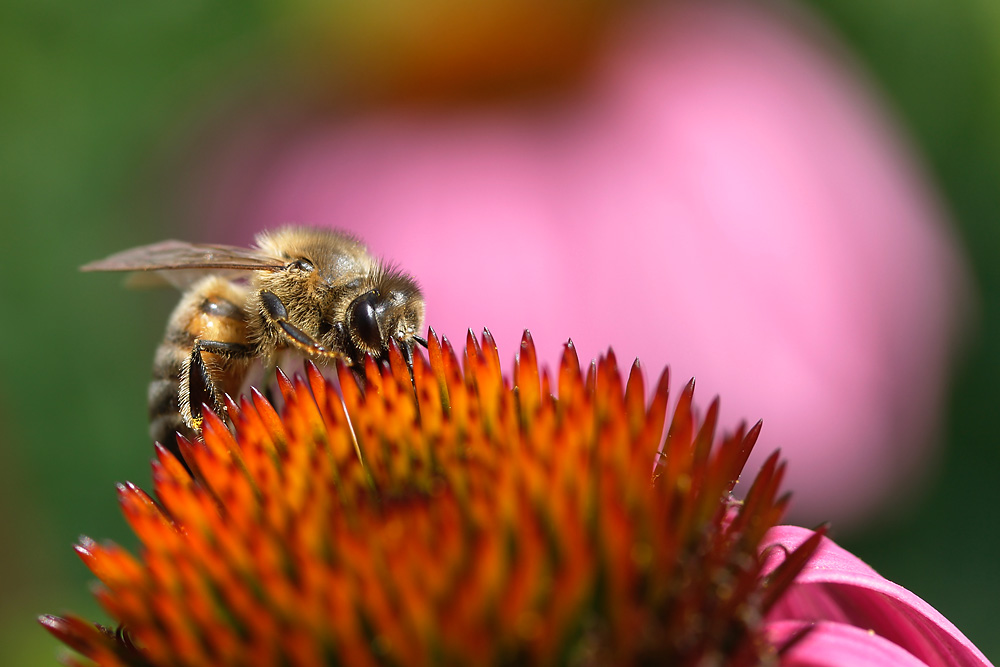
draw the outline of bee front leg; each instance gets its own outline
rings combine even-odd
[[[416,345],[418,344],[422,346],[426,349],[428,346],[426,339],[418,336],[412,336],[410,340],[398,340],[399,347],[405,362],[409,368],[412,376],[413,370],[413,357]]]
[[[286,307],[279,297],[270,291],[262,290],[260,296],[263,312],[268,320],[282,335],[289,345],[309,355],[333,359],[340,359],[349,360],[347,356],[339,351],[328,349],[303,330],[288,321],[288,315]]]
[[[208,352],[231,362],[248,363],[254,356],[254,351],[250,346],[243,344],[210,340],[196,340],[190,355],[182,365],[181,379],[179,390],[179,403],[180,413],[186,425],[196,433],[200,433],[203,421],[202,404],[210,405],[217,414],[225,415],[225,407],[220,389],[224,379],[225,369],[207,364],[201,353]]]

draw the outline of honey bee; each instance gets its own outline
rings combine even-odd
[[[169,318],[164,339],[156,351],[148,397],[151,438],[167,447],[181,460],[174,435],[199,436],[203,422],[202,403],[213,408],[218,415],[225,415],[224,395],[237,396],[254,361],[259,360],[272,371],[281,352],[291,349],[320,362],[339,359],[355,367],[368,355],[384,360],[390,340],[395,340],[408,363],[412,363],[413,344],[427,344],[418,334],[424,322],[424,299],[414,278],[373,258],[359,240],[343,232],[300,227],[288,227],[257,235],[254,248],[166,241],[127,250],[81,267],[83,271],[155,272],[156,282],[172,283],[184,290],[181,300]]]

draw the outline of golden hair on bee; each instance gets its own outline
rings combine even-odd
[[[177,453],[175,431],[192,438],[201,434],[202,403],[225,415],[224,395],[238,395],[253,362],[260,360],[267,369],[273,368],[279,354],[290,349],[321,363],[338,358],[355,367],[368,355],[384,358],[393,339],[409,361],[415,344],[426,344],[419,334],[424,322],[424,299],[413,277],[374,258],[360,240],[343,232],[304,227],[287,227],[258,234],[253,248],[168,241],[131,249],[81,267],[85,271],[151,272],[182,289],[182,298],[168,320],[164,340],[156,351],[149,393],[150,431],[152,438]]]

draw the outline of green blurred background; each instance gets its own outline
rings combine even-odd
[[[147,485],[150,451],[145,442],[145,377],[174,293],[151,293],[140,299],[113,286],[114,281],[77,274],[76,266],[118,249],[185,232],[164,202],[178,161],[175,149],[219,87],[247,75],[241,65],[266,58],[268,26],[264,2],[223,3],[188,0],[154,3],[52,0],[10,0],[0,5],[0,218],[2,226],[0,365],[0,640],[0,665],[53,664],[59,646],[33,620],[38,613],[72,610],[93,618],[101,617],[87,590],[90,576],[70,548],[80,533],[135,546],[116,506],[113,484],[124,479]],[[1000,357],[1000,227],[1000,2],[989,0],[801,0],[822,15],[880,85],[888,104],[925,158],[952,211],[969,254],[981,301],[978,324],[955,377],[939,474],[907,514],[857,534],[836,533],[838,540],[888,577],[918,593],[946,615],[994,661],[1000,658],[1000,528],[995,517],[995,480],[1000,461],[996,422]]]

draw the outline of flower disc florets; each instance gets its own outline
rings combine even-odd
[[[566,346],[554,384],[539,370],[532,341],[526,333],[511,377],[504,379],[495,343],[487,332],[480,343],[469,333],[462,364],[450,344],[430,332],[428,357],[416,353],[411,371],[395,347],[383,367],[368,359],[361,382],[349,368],[338,366],[339,389],[309,364],[305,378],[278,378],[285,405],[281,416],[260,393],[228,405],[233,431],[211,413],[205,421],[204,442],[180,443],[192,474],[162,448],[153,465],[153,496],[128,484],[119,489],[125,515],[144,546],[140,557],[84,539],[77,550],[102,584],[97,598],[119,626],[117,631],[72,618],[43,617],[42,622],[67,644],[94,661],[107,665],[654,664],[753,664],[776,659],[776,649],[763,640],[762,617],[815,548],[818,535],[786,558],[784,564],[765,579],[759,554],[763,533],[779,521],[788,499],[777,495],[784,467],[770,457],[741,503],[730,495],[759,432],[759,425],[716,439],[717,400],[700,420],[692,408],[693,382],[684,387],[667,428],[668,377],[665,371],[648,399],[638,362],[624,382],[612,352],[582,371],[572,343]]]

